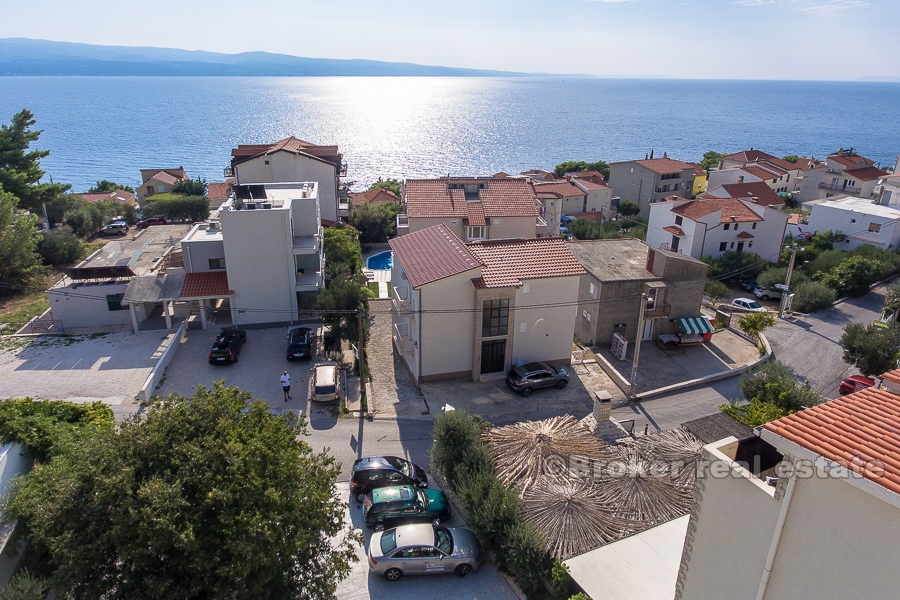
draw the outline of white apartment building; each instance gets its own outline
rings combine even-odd
[[[838,196],[851,196],[873,199],[878,181],[889,173],[874,166],[874,160],[858,155],[854,149],[841,149],[837,152],[827,156],[825,163],[805,172],[797,200],[803,203],[819,199],[826,199]]]
[[[832,199],[813,203],[807,229],[813,232],[833,231],[843,233],[848,236],[840,249],[851,250],[863,245],[871,245],[888,251],[900,247],[900,208],[875,204],[871,200],[857,197],[839,196]]]

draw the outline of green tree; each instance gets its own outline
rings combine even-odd
[[[636,203],[626,200],[624,200],[619,203],[618,212],[624,216],[628,217],[636,215],[640,213],[640,206]]]
[[[822,396],[808,385],[799,383],[793,370],[782,363],[772,360],[762,365],[754,372],[747,372],[739,378],[739,387],[747,401],[757,400],[766,404],[777,406],[788,414],[806,407],[813,406],[822,402]]]
[[[882,314],[886,318],[892,315],[896,316],[900,310],[900,283],[896,283],[889,285],[886,289]]]
[[[731,295],[731,291],[729,287],[721,281],[708,279],[705,286],[705,294],[711,298],[715,302],[722,298],[726,298]]]
[[[817,281],[806,281],[794,286],[792,282],[792,290],[795,295],[792,306],[792,310],[803,313],[809,313],[829,307],[833,304],[836,297],[835,291],[822,283]]]
[[[845,362],[856,367],[865,375],[874,377],[896,368],[898,356],[900,349],[900,327],[894,324],[887,328],[877,327],[873,324],[851,323],[845,327],[839,342],[844,351],[842,357]]]
[[[173,188],[173,193],[182,194],[186,196],[197,196],[202,197],[207,195],[207,181],[199,176],[195,179],[184,179],[177,182]]]
[[[46,600],[49,585],[48,581],[40,577],[34,575],[26,569],[12,576],[6,585],[0,587],[0,600]]]
[[[20,443],[25,447],[30,458],[43,462],[65,450],[69,442],[94,435],[98,430],[112,430],[115,424],[114,416],[110,408],[101,402],[81,404],[58,400],[35,401],[30,398],[21,398],[0,402],[0,439],[4,444],[13,441]]]
[[[122,190],[130,192],[134,192],[134,188],[130,186],[118,184],[118,183],[104,179],[97,181],[95,185],[88,190],[88,193],[111,192],[118,190]]]
[[[118,430],[105,430],[29,473],[12,494],[4,514],[17,519],[38,551],[46,552],[56,571],[51,582],[72,599],[121,598],[241,599],[334,598],[336,585],[349,571],[359,537],[343,525],[344,504],[332,487],[340,471],[332,456],[314,452],[301,436],[306,434],[305,420],[288,415],[274,415],[265,402],[253,401],[249,393],[217,381],[211,389],[200,386],[191,398],[175,394],[151,404],[146,413],[123,423]]]
[[[396,216],[402,209],[400,205],[391,203],[373,205],[368,203],[357,206],[352,206],[348,218],[349,224],[359,231],[359,242],[364,243],[384,243],[390,238],[396,236]]]
[[[329,227],[324,230],[323,250],[326,264],[325,271],[325,283],[327,287],[333,279],[340,277],[346,277],[360,273],[362,268],[362,258],[359,240],[359,232],[353,227]]]
[[[708,278],[736,278],[740,275],[755,276],[765,268],[772,265],[756,254],[747,252],[727,251],[718,257],[714,258],[707,256],[700,258],[709,265]]]
[[[752,428],[758,427],[764,424],[791,414],[791,412],[785,410],[774,404],[767,403],[757,399],[752,399],[749,404],[741,405],[732,399],[729,403],[718,406],[720,410],[734,419]]]
[[[753,312],[741,315],[738,319],[738,326],[749,336],[758,340],[761,333],[766,329],[775,325],[776,319],[774,314],[767,311],[765,312]]]
[[[782,159],[788,162],[796,164],[801,158],[799,155],[794,154],[790,154],[782,157]]]
[[[402,185],[402,181],[391,178],[384,179],[380,178],[376,182],[372,183],[367,190],[368,191],[380,189],[385,189],[395,194],[399,198],[401,197]]]
[[[171,221],[186,221],[190,222],[201,221],[209,218],[210,209],[209,198],[204,195],[185,196],[166,194],[158,194],[148,198],[142,205],[142,211],[145,216],[161,215]]]
[[[68,225],[48,232],[42,233],[37,245],[37,252],[42,258],[44,264],[56,267],[69,265],[75,262],[81,255],[82,243]]]
[[[862,296],[868,293],[871,285],[878,280],[881,269],[879,263],[874,260],[858,256],[851,256],[843,261],[824,276],[822,282],[836,291],[839,296]]]
[[[358,313],[362,313],[363,329],[362,336],[365,340],[368,334],[366,328],[369,296],[366,285],[366,281],[361,272],[362,260],[358,231],[352,227],[328,227],[324,233],[323,250],[325,257],[325,289],[321,291],[316,299],[315,309],[323,311],[322,320],[330,326],[335,336],[355,342],[361,340],[358,324]]]
[[[49,202],[72,186],[65,184],[39,183],[46,173],[40,168],[40,160],[49,155],[49,151],[29,150],[31,144],[38,141],[41,132],[29,129],[37,122],[30,111],[24,109],[12,117],[10,125],[0,125],[0,187],[17,199],[17,207],[39,213],[43,203]]]
[[[42,271],[41,260],[36,250],[40,234],[36,227],[38,219],[36,215],[26,213],[16,209],[17,200],[13,195],[0,190],[0,294],[8,294],[10,289],[1,284],[16,286],[26,285],[31,278]]]
[[[566,161],[559,164],[555,167],[553,172],[559,177],[562,177],[565,173],[580,172],[595,170],[601,173],[606,180],[609,180],[610,170],[609,164],[605,161],[599,160],[594,162],[576,161]]]
[[[725,154],[710,150],[704,153],[703,157],[699,164],[704,170],[708,170],[713,169],[717,167],[721,158]]]

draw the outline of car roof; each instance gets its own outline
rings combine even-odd
[[[288,327],[288,332],[290,333],[294,331],[301,330],[313,331],[310,327],[303,325],[295,325],[293,326]]]
[[[430,523],[421,523],[398,526],[395,531],[395,536],[397,547],[411,546],[416,545],[424,545],[433,546],[435,542],[435,535],[433,527]]]
[[[410,485],[401,485],[399,486],[392,486],[377,488],[372,490],[372,498],[374,503],[401,501],[408,501],[416,498],[415,489]]]
[[[337,369],[337,365],[333,364],[319,364],[314,367],[315,383],[316,386],[327,385],[333,385],[335,382],[335,372]]]
[[[747,298],[736,298],[731,302],[736,302],[740,301],[748,303],[757,303],[755,300]]]

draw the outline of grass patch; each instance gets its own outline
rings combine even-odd
[[[23,324],[27,322],[32,318],[40,315],[49,308],[49,302],[45,292],[31,292],[26,294],[3,300],[0,304],[0,321]]]
[[[367,282],[366,286],[368,293],[371,298],[378,298],[379,296],[378,282]]]

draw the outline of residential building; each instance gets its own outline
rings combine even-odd
[[[706,193],[711,197],[736,198],[748,200],[757,204],[771,207],[779,210],[784,204],[784,200],[769,186],[763,182],[754,182],[750,183],[736,183],[719,185]]]
[[[206,328],[208,315],[216,307],[230,314],[231,323],[238,326],[265,323],[290,323],[296,321],[302,308],[309,305],[324,286],[322,239],[323,234],[316,182],[235,185],[233,196],[221,206],[215,218],[195,226],[181,241],[185,279],[180,299],[193,305],[192,312],[201,316],[202,326]]]
[[[807,230],[814,232],[833,231],[843,233],[848,236],[844,243],[839,245],[843,250],[851,250],[863,245],[869,245],[888,250],[900,248],[900,208],[876,204],[867,199],[847,196],[838,196],[831,199],[812,204]]]
[[[229,178],[222,182],[209,182],[207,185],[207,197],[209,198],[211,211],[217,210],[231,195],[232,191],[232,187],[236,182],[235,178]]]
[[[639,239],[599,239],[598,240],[570,242],[567,247],[586,271],[579,285],[579,303],[575,323],[575,336],[588,345],[607,345],[612,339],[614,333],[620,333],[629,341],[636,340],[642,293],[648,296],[641,339],[653,339],[657,334],[674,333],[673,319],[698,317],[709,265],[686,255],[650,247]]]
[[[598,212],[605,211],[608,219],[612,193],[612,188],[602,181],[602,176],[598,179],[587,177],[579,177],[567,174],[564,180],[560,180],[543,183],[534,183],[534,189],[540,199],[543,194],[550,194],[560,202],[560,215],[573,215],[581,213]]]
[[[554,223],[545,221],[539,214],[541,206],[530,181],[524,178],[442,178],[438,179],[405,180],[402,194],[405,212],[397,216],[397,231],[400,236],[420,231],[441,223],[445,224],[460,238],[465,241],[544,237],[550,235],[558,235],[559,220]]]
[[[140,169],[142,183],[137,189],[138,202],[152,195],[172,192],[176,184],[181,181],[189,179],[183,167],[178,168],[158,169]]]
[[[703,447],[693,504],[685,537],[675,595],[676,600],[703,600],[722,597],[774,600],[804,598],[900,598],[900,576],[894,551],[900,532],[900,468],[896,459],[900,451],[900,402],[897,372],[885,374],[884,389],[871,388],[806,409],[761,426],[758,436],[743,438],[728,437]]]
[[[788,215],[772,208],[744,199],[705,197],[694,200],[675,198],[652,205],[648,225],[647,244],[654,248],[661,248],[683,253],[699,259],[704,256],[717,257],[728,251],[756,253],[766,260],[777,262],[785,234]]]
[[[609,183],[612,187],[613,193],[623,201],[629,201],[640,206],[640,217],[647,218],[650,213],[650,206],[673,194],[684,197],[689,196],[694,188],[695,164],[669,159],[665,154],[663,158],[616,162],[610,164],[610,174]]]
[[[96,202],[113,202],[125,205],[135,206],[135,192],[130,192],[121,189],[117,189],[110,192],[89,192],[72,194],[80,197],[85,202],[91,203]]]
[[[539,238],[465,243],[448,224],[441,223],[392,239],[390,243],[394,256],[391,277],[393,297],[393,344],[416,383],[446,378],[469,377],[477,381],[500,378],[514,365],[521,362],[540,361],[566,364],[571,360],[572,338],[580,277],[586,273],[560,238]]]
[[[876,188],[875,193],[874,200],[879,204],[896,208],[900,208],[900,174],[895,174],[885,176],[880,179]]]
[[[363,204],[379,205],[384,204],[395,204],[400,205],[401,199],[390,190],[379,188],[380,189],[369,190],[364,192],[348,193],[353,206],[359,206]]]
[[[347,166],[337,146],[319,146],[292,136],[270,144],[250,145],[240,145],[232,150],[231,165],[225,169],[226,177],[234,177],[237,185],[301,182],[316,182],[321,210],[321,218],[325,224],[335,224],[339,217],[339,201],[342,194],[339,178],[346,175]]]
[[[763,182],[776,193],[792,193],[798,191],[803,172],[803,165],[801,161],[793,163],[758,150],[753,149],[720,157],[718,170],[711,171],[709,175],[709,190],[724,184]]]
[[[708,191],[708,173],[701,165],[694,163],[687,163],[693,165],[694,169],[693,176],[694,174],[694,180],[691,192],[691,198],[694,198]]]
[[[824,164],[805,172],[797,199],[802,203],[818,199],[825,199],[844,195],[872,199],[875,195],[875,189],[880,179],[889,174],[875,166],[873,161],[856,153],[855,149],[850,148],[828,155]]]
[[[533,169],[519,173],[519,174],[536,182],[557,180],[558,176],[552,171],[548,171],[540,169]]]

